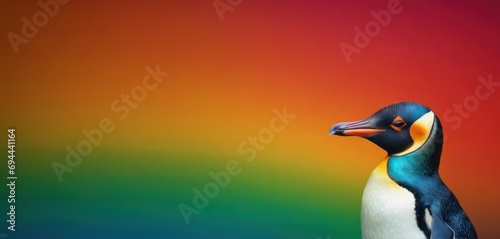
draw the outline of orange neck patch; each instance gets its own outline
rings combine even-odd
[[[389,157],[386,157],[376,168],[373,172],[380,176],[386,178],[385,182],[386,186],[393,187],[400,187],[396,182],[389,177],[388,172],[388,163]]]

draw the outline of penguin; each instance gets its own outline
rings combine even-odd
[[[438,173],[443,143],[443,131],[440,121],[431,109],[418,103],[410,102],[401,102],[384,107],[366,119],[358,121],[338,123],[331,127],[329,134],[343,136],[360,136],[374,143],[386,151],[387,155],[372,172],[364,189],[361,208],[362,239],[477,239],[476,230],[455,196],[445,184]]]

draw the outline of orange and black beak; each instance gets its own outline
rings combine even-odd
[[[333,126],[330,130],[330,135],[350,136],[354,136],[367,137],[372,135],[378,133],[385,131],[384,129],[378,129],[373,125],[369,119],[359,121],[351,122],[347,122],[339,123]]]

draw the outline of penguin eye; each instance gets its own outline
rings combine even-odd
[[[401,127],[405,125],[405,123],[403,121],[399,120],[394,122],[393,121],[393,125],[397,127]]]
[[[406,124],[406,122],[399,116],[397,116],[393,121],[391,125],[390,126],[394,129],[398,131],[401,131],[402,129]]]

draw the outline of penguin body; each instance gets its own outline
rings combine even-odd
[[[441,179],[438,172],[442,147],[442,128],[439,120],[431,110],[424,106],[411,102],[402,102],[385,107],[367,119],[361,121],[342,123],[332,126],[330,134],[345,136],[361,136],[371,141],[387,151],[388,155],[375,169],[370,176],[363,194],[361,213],[362,234],[364,239],[383,239],[399,238],[412,239],[454,239],[463,238],[472,239],[477,238],[476,232],[472,224],[455,197]]]
[[[387,171],[387,159],[384,159],[371,174],[365,187],[363,194],[361,212],[361,218],[362,234],[364,239],[373,238],[399,239],[404,238],[419,238],[424,239],[426,238],[415,222],[416,220],[414,208],[415,208],[415,197],[411,192],[399,185],[388,176]]]

